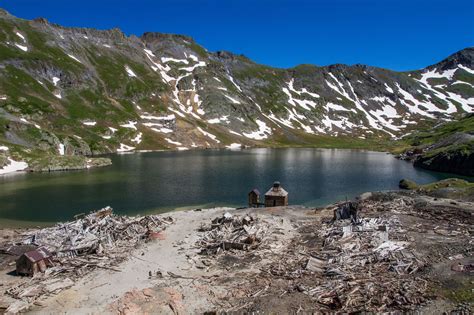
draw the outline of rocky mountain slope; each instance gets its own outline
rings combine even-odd
[[[427,131],[420,131],[408,136],[404,137],[403,141],[412,147],[399,155],[399,158],[413,161],[415,166],[431,170],[452,173],[469,176],[474,176],[474,114],[469,114],[458,120],[441,123]]]
[[[211,53],[186,36],[145,32],[141,37],[127,36],[117,29],[104,31],[82,28],[65,28],[42,19],[24,20],[0,11],[0,164],[21,159],[31,164],[45,156],[90,156],[104,153],[154,149],[237,148],[243,145],[281,146],[294,145],[366,147],[371,143],[382,143],[445,120],[455,119],[474,110],[474,48],[467,48],[428,68],[416,71],[398,72],[362,65],[334,65],[322,67],[302,65],[289,69],[279,69],[257,64],[245,57],[226,52]]]

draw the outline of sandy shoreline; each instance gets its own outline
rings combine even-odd
[[[198,204],[185,206],[175,207],[156,208],[145,210],[135,216],[156,215],[164,215],[175,212],[197,210],[195,209],[203,210],[201,209],[207,210],[217,208],[224,208],[235,209],[240,207],[233,205],[227,205],[217,206],[213,204]],[[11,219],[4,218],[0,218],[0,230],[5,229],[38,228],[49,227],[59,223],[62,221],[53,222],[55,221],[31,221]],[[127,214],[123,214],[124,216],[128,216]],[[73,220],[72,216],[69,220]],[[83,212],[87,214],[87,211]]]
[[[212,311],[257,311],[283,313],[294,313],[298,311],[330,311],[331,306],[312,293],[326,282],[319,282],[327,276],[308,271],[306,266],[310,257],[320,257],[325,252],[320,232],[325,229],[338,229],[351,223],[343,221],[341,226],[327,223],[332,217],[334,206],[318,209],[295,206],[286,207],[247,209],[214,208],[197,211],[189,210],[164,213],[175,221],[166,228],[160,238],[140,245],[130,253],[129,258],[112,270],[98,269],[86,274],[71,287],[60,292],[40,299],[29,308],[29,312],[45,314],[67,313],[114,314],[150,313],[177,314],[202,313]],[[474,204],[426,197],[402,196],[395,193],[390,197],[383,195],[382,199],[367,200],[360,214],[366,221],[399,222],[389,229],[389,239],[399,242],[421,257],[431,257],[428,261],[422,260],[431,267],[424,267],[414,273],[413,277],[425,279],[430,292],[436,292],[435,298],[429,298],[424,292],[418,292],[418,303],[410,302],[398,307],[388,306],[385,310],[421,310],[438,313],[455,309],[457,304],[447,297],[434,280],[441,281],[448,274],[452,282],[456,280],[463,291],[472,286],[472,282],[465,282],[469,275],[451,271],[452,260],[447,257],[464,257],[459,261],[465,263],[472,261],[472,246],[467,246],[473,224]],[[199,254],[202,241],[207,232],[200,232],[202,226],[229,212],[234,217],[252,216],[267,230],[260,245],[255,249],[244,251],[232,250],[209,256]],[[0,274],[3,290],[28,279],[7,274],[15,267],[6,265]],[[435,217],[440,209],[454,218],[459,211],[465,213],[464,217],[447,222]],[[4,293],[0,298],[1,307],[5,307],[16,300]],[[384,260],[375,263],[372,271],[376,277],[379,264],[383,271]],[[350,304],[344,304],[333,310],[354,310]],[[413,282],[412,275],[397,275],[403,281]],[[391,287],[387,288],[373,292],[374,296],[389,291]],[[347,294],[341,293],[341,298],[347,298]],[[460,232],[452,234],[449,229]],[[337,281],[331,276],[329,281]],[[378,276],[384,277],[385,271]]]

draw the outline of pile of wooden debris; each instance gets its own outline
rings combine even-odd
[[[50,252],[56,254],[57,257],[71,257],[94,254],[100,255],[112,252],[122,252],[123,247],[132,247],[138,242],[146,239],[149,234],[160,230],[167,224],[171,223],[172,219],[166,219],[156,216],[133,217],[119,216],[114,215],[110,206],[71,222],[61,223],[49,228],[32,231],[26,234],[22,244],[33,244],[46,247]]]
[[[267,223],[249,215],[246,215],[242,217],[233,215],[227,212],[221,217],[215,218],[212,222],[210,226],[202,226],[200,230],[203,234],[196,245],[201,249],[201,254],[206,255],[214,255],[229,250],[241,250],[246,251],[256,249],[262,242],[269,228]]]
[[[317,252],[311,254],[305,266],[306,271],[314,275],[319,280],[315,286],[308,285],[299,288],[322,305],[326,306],[330,309],[343,309],[347,311],[384,311],[386,307],[393,307],[400,306],[400,309],[407,309],[411,305],[418,305],[425,301],[426,282],[420,278],[410,276],[423,268],[426,263],[423,258],[410,248],[410,243],[397,220],[388,220],[380,218],[366,218],[361,220],[356,224],[348,224],[348,220],[325,224],[318,232],[320,237],[324,240],[321,249]]]
[[[429,277],[433,262],[426,255],[426,245],[420,245],[420,226],[410,226],[410,222],[423,222],[424,229],[432,229],[436,235],[443,231],[453,231],[449,236],[456,239],[456,244],[469,244],[469,232],[465,223],[473,220],[464,214],[433,211],[419,211],[420,203],[410,198],[389,198],[385,200],[370,200],[359,203],[358,218],[350,218],[339,220],[328,217],[319,217],[321,221],[307,221],[295,227],[297,234],[286,248],[277,252],[267,251],[260,247],[251,254],[264,258],[267,263],[259,266],[260,272],[240,281],[238,285],[229,290],[229,296],[245,296],[237,299],[233,298],[228,307],[222,307],[224,311],[246,310],[251,311],[267,308],[269,299],[276,296],[287,306],[298,300],[305,311],[334,312],[367,312],[413,311],[432,299],[433,280]],[[430,246],[442,251],[439,262],[464,249],[449,241],[450,246],[442,247],[429,240]],[[465,262],[461,268],[464,272],[470,268]],[[438,240],[443,244],[447,241],[435,236],[432,238]],[[326,210],[328,214],[341,207]],[[280,302],[271,299],[275,305]]]
[[[59,223],[52,227],[27,231],[22,237],[21,241],[10,244],[2,244],[4,252],[14,252],[15,247],[22,247],[29,245],[45,248],[52,254],[53,267],[48,268],[44,273],[36,273],[32,279],[17,286],[7,289],[6,293],[18,300],[10,306],[7,311],[16,312],[23,310],[46,294],[56,293],[74,284],[74,280],[97,268],[108,269],[117,271],[116,266],[130,255],[131,250],[141,242],[147,241],[152,234],[162,231],[173,222],[171,218],[165,218],[153,215],[138,217],[130,217],[114,215],[111,207],[107,207],[71,222]]]

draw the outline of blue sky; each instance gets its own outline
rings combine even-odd
[[[226,50],[245,55],[257,62],[278,67],[290,67],[304,63],[323,65],[338,63],[353,64],[359,63],[383,67],[396,70],[408,70],[421,68],[434,63],[465,47],[474,46],[474,0],[324,0],[320,1],[286,0],[168,0],[164,1],[152,0],[79,0],[0,0],[0,7],[21,18],[45,17],[52,22],[67,26],[92,27],[102,29],[118,27],[128,34],[140,35],[144,32],[151,31],[190,35],[199,43],[211,51]]]

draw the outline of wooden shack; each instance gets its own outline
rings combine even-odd
[[[249,207],[258,207],[260,203],[259,204],[260,193],[258,189],[254,188],[253,190],[248,193],[248,201]]]
[[[43,247],[38,248],[27,252],[23,254],[17,259],[16,264],[16,273],[19,275],[23,275],[32,276],[39,272],[44,272],[48,267],[52,266],[52,255],[47,249]]]
[[[288,205],[288,192],[284,190],[281,186],[280,182],[276,181],[270,189],[265,195],[265,207],[286,206]]]

